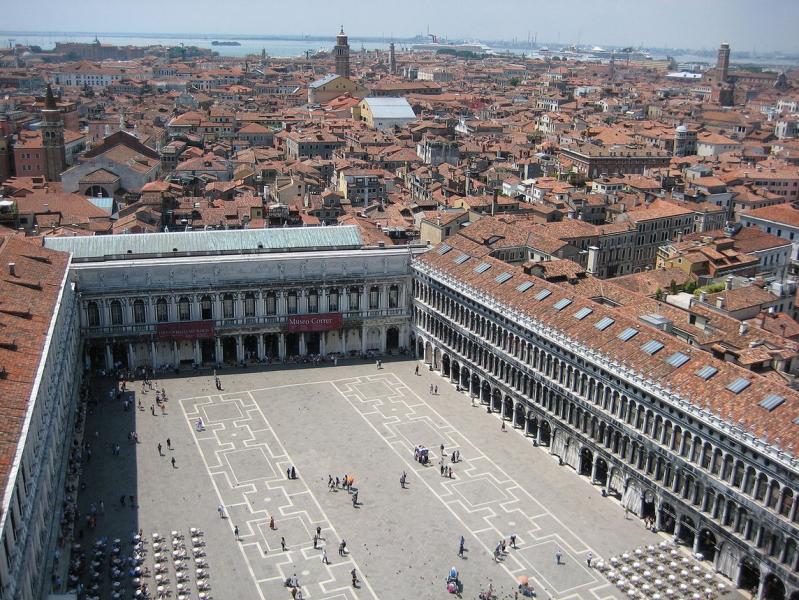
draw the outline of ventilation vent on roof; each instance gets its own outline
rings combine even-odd
[[[585,307],[577,311],[574,315],[575,319],[580,320],[581,320],[590,315],[593,311],[591,308]]]
[[[534,298],[540,301],[548,297],[552,293],[551,291],[547,289],[542,289],[544,290],[539,291]]]
[[[571,300],[567,298],[563,298],[555,303],[553,306],[555,309],[559,311],[565,308],[571,304],[572,302]]]
[[[438,254],[443,256],[445,254],[451,250],[452,250],[452,247],[447,244],[443,244],[437,251]]]
[[[632,327],[627,328],[618,335],[618,339],[626,342],[631,339],[639,333],[639,331]]]
[[[771,394],[758,404],[765,409],[770,412],[772,411],[785,402],[785,400],[783,397],[776,394]]]
[[[615,320],[609,317],[604,317],[598,321],[595,326],[598,330],[603,331],[615,323]]]
[[[533,287],[534,283],[530,281],[525,281],[521,283],[516,287],[516,291],[520,292],[524,292]]]
[[[640,347],[644,352],[648,354],[653,355],[663,348],[664,344],[656,340],[651,340]]]
[[[489,263],[484,262],[479,264],[474,268],[474,273],[482,273],[486,271],[491,268],[491,264]]]
[[[681,366],[690,360],[689,356],[683,353],[679,352],[675,352],[675,353],[666,358],[666,362],[671,365],[677,368]]]
[[[512,273],[508,272],[503,272],[494,279],[497,283],[501,284],[507,281],[513,277]]]
[[[698,370],[696,373],[697,376],[705,380],[708,380],[715,375],[718,371],[718,369],[712,366],[705,366]]]
[[[472,257],[466,254],[462,254],[460,255],[454,259],[454,263],[458,265],[460,265],[464,263]]]
[[[748,387],[751,383],[751,381],[745,378],[738,378],[732,382],[728,385],[726,389],[736,394],[740,393],[742,391]]]

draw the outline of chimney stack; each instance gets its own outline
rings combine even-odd
[[[725,281],[725,290],[732,290],[733,288],[733,276],[728,276]]]
[[[496,213],[498,201],[498,190],[494,188],[492,200],[491,211],[493,217]]]
[[[9,262],[8,265],[9,275],[13,277],[16,277],[16,266],[14,262]]]

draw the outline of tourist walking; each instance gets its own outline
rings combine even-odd
[[[163,456],[162,450],[162,446],[160,442],[157,445],[158,452],[159,456]]]
[[[220,504],[218,507],[218,511],[220,518],[224,519],[226,516],[224,506]]]
[[[459,545],[458,556],[462,558],[464,557],[465,543],[464,535],[460,537]]]
[[[586,560],[587,565],[590,569],[591,566],[591,563],[593,556],[591,552],[590,551],[587,555]]]
[[[238,526],[236,524],[234,527],[234,534],[236,541],[240,541],[239,530]]]
[[[174,456],[171,459],[171,464],[173,468],[177,468],[176,465],[176,460]]]
[[[281,537],[281,546],[283,551],[286,551],[286,547],[285,538],[283,537]]]
[[[322,557],[322,563],[328,565],[326,564],[330,564],[326,553],[326,550],[327,549],[323,548]]]
[[[166,443],[168,449],[172,451],[171,440],[170,438],[167,438]]]
[[[562,564],[561,562],[562,554],[560,550],[558,548],[555,553],[556,565],[560,565]]]

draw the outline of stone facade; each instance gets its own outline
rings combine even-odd
[[[708,414],[633,371],[564,336],[563,332],[523,315],[518,308],[494,300],[489,294],[435,268],[422,259],[414,262],[413,307],[413,342],[418,356],[436,370],[528,434],[535,444],[547,446],[559,462],[619,499],[625,508],[639,517],[654,519],[657,528],[670,534],[712,562],[717,570],[746,590],[757,588],[757,598],[793,598],[799,588],[795,489],[797,461],[767,445],[762,446],[720,418]]]

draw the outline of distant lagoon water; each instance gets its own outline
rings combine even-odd
[[[143,46],[160,45],[169,46],[184,45],[211,49],[223,56],[245,56],[251,54],[260,54],[263,48],[268,55],[275,57],[293,57],[303,55],[306,51],[331,50],[335,43],[334,39],[318,36],[298,36],[285,38],[257,36],[241,36],[202,34],[125,34],[103,33],[98,34],[61,32],[44,33],[0,31],[0,45],[7,47],[11,39],[16,44],[40,46],[44,50],[52,50],[57,42],[92,43],[97,38],[101,43],[120,46]],[[357,38],[350,38],[349,43],[353,52],[364,48],[368,50],[388,50],[389,42],[380,42],[373,39],[361,41]],[[239,42],[241,46],[211,46],[214,40]],[[396,43],[398,51],[403,44]]]

